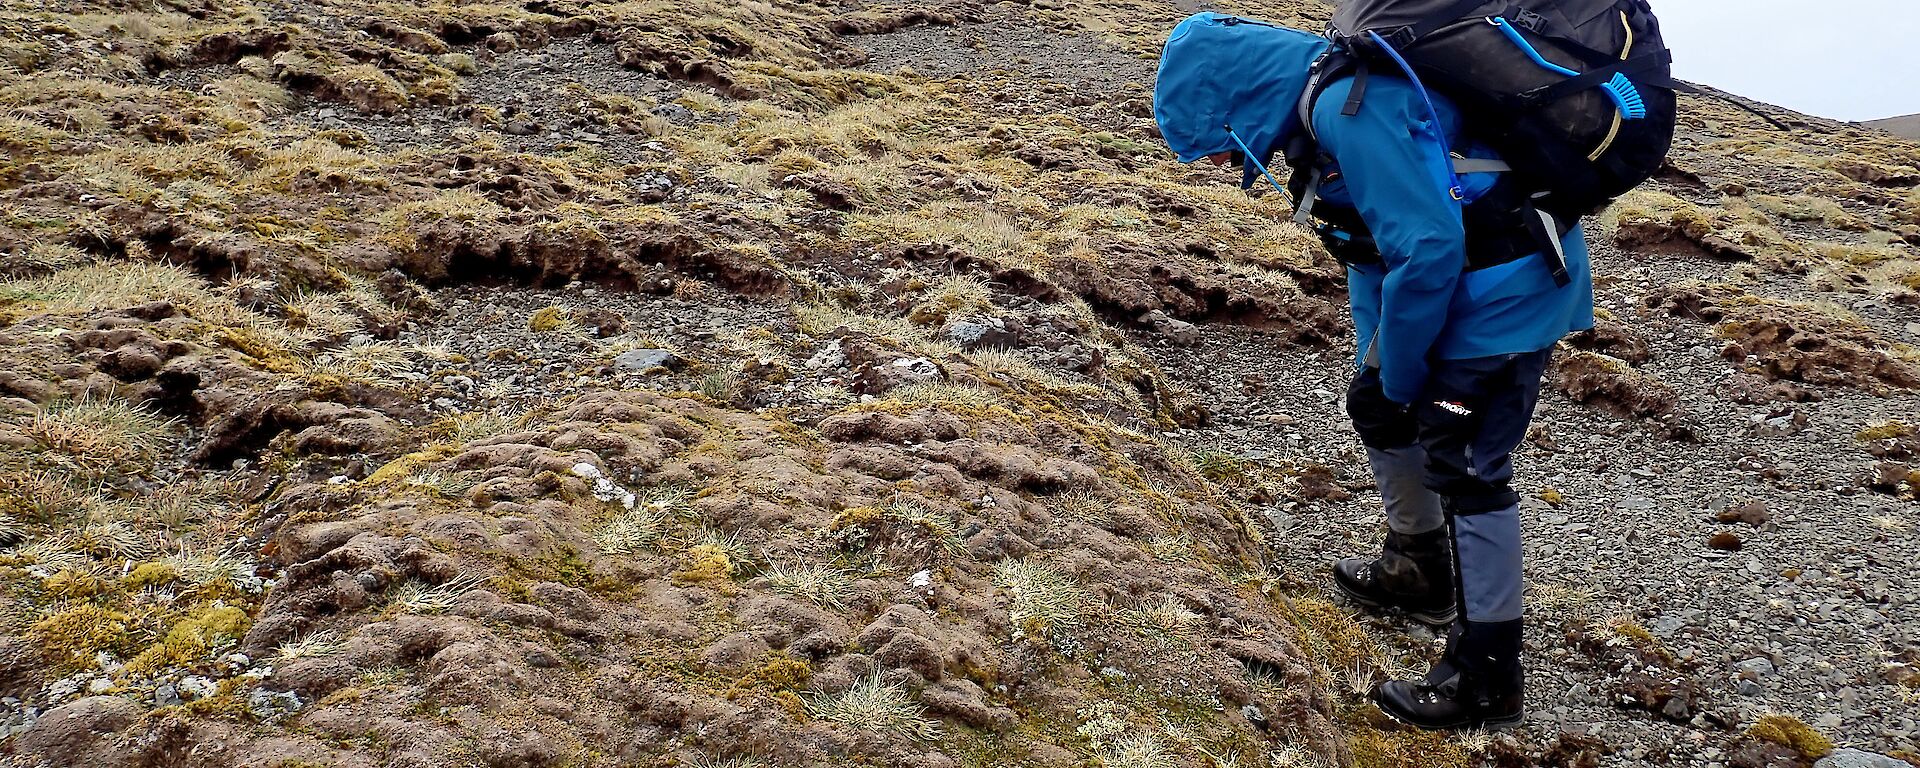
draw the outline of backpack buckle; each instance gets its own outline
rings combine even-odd
[[[1526,29],[1537,34],[1543,34],[1549,20],[1542,14],[1523,8],[1517,8],[1508,17],[1508,21],[1515,25]]]
[[[1383,37],[1396,50],[1409,47],[1418,41],[1413,26],[1403,27],[1389,35]]]

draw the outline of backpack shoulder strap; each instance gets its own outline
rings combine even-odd
[[[1336,44],[1316,59],[1310,68],[1309,78],[1296,108],[1296,113],[1307,135],[1317,142],[1313,124],[1313,110],[1320,95],[1339,78],[1350,71],[1354,72],[1356,81],[1341,114],[1348,116],[1355,115],[1364,96],[1368,74],[1368,63],[1364,58],[1356,56]]]

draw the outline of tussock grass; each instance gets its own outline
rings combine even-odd
[[[59,315],[86,314],[102,310],[127,308],[162,300],[171,302],[197,318],[217,323],[239,321],[246,314],[230,302],[212,295],[203,280],[185,269],[171,265],[134,261],[87,265],[59,271],[43,277],[0,283],[0,307],[18,303],[36,311]]]
[[[169,484],[143,501],[145,516],[174,532],[186,532],[212,516],[218,515],[233,491],[226,484],[204,480],[182,480]]]
[[[1786,220],[1798,222],[1817,222],[1836,229],[1852,231],[1863,231],[1871,229],[1871,225],[1864,219],[1846,210],[1836,202],[1830,199],[1808,195],[1795,195],[1788,197],[1760,194],[1745,198],[1756,208]]]
[[[829,384],[819,384],[809,386],[801,393],[807,398],[830,407],[839,407],[848,405],[856,401],[857,397],[850,391],[842,387]]]
[[[1604,213],[1603,223],[1615,228],[1635,223],[1656,222],[1671,225],[1689,237],[1699,238],[1711,233],[1715,224],[1711,214],[1695,205],[1672,195],[1640,188],[1625,194]]]
[[[82,399],[44,406],[19,429],[22,434],[38,443],[44,450],[61,454],[86,471],[102,471],[148,465],[167,447],[173,423],[145,409],[120,400],[106,399]]]
[[[71,139],[71,135],[67,131],[51,128],[32,122],[12,117],[0,116],[0,147],[21,153],[34,152],[47,153],[52,152],[57,144],[62,144]]]
[[[320,354],[313,361],[309,371],[316,375],[332,375],[352,379],[392,380],[400,374],[414,371],[410,348],[390,342],[373,341],[353,343],[341,348]]]
[[[642,494],[639,505],[644,508],[655,510],[664,517],[686,517],[692,514],[691,503],[697,493],[692,489],[680,486],[664,486],[648,490]]]
[[[1097,399],[1108,393],[1098,385],[1072,380],[1041,367],[1025,354],[1016,350],[985,349],[967,353],[965,358],[977,368],[998,377],[1059,397]]]
[[[943,202],[925,206],[916,210],[868,214],[858,213],[849,218],[845,233],[853,240],[878,246],[888,246],[900,243],[949,243],[963,246],[979,258],[1012,266],[1043,268],[1047,258],[1044,252],[1030,240],[1026,232],[1004,214],[981,203],[963,202]]]
[[[761,198],[779,197],[780,191],[774,185],[766,166],[762,164],[736,163],[724,163],[714,167],[711,172],[715,178],[736,187],[742,192]]]
[[[1029,560],[1016,561],[1008,560],[995,567],[993,583],[1008,592],[1010,598],[1008,609],[1016,637],[1043,637],[1053,632],[1077,626],[1084,619],[1084,608],[1087,598],[1083,589],[1069,577],[1040,562]]]
[[[709,547],[727,556],[729,560],[737,565],[756,562],[760,559],[758,551],[738,532],[724,531],[708,527],[700,528],[691,540],[694,547]]]
[[[1145,546],[1146,550],[1156,558],[1168,561],[1187,561],[1193,559],[1195,555],[1191,538],[1183,534],[1163,534],[1151,536]]]
[[[775,564],[762,574],[769,587],[775,591],[803,598],[822,606],[838,610],[845,609],[848,600],[852,597],[857,574],[847,568],[831,565],[795,565]]]
[[[928,540],[933,546],[949,555],[959,555],[963,550],[963,544],[959,536],[957,523],[951,515],[938,511],[918,502],[900,500],[889,504],[883,508],[883,514],[890,521]]]
[[[742,384],[740,374],[730,368],[707,373],[697,382],[697,391],[717,403],[732,403],[742,395]]]
[[[404,582],[391,593],[391,604],[402,612],[418,614],[439,614],[450,610],[462,596],[479,588],[486,583],[486,577],[468,574],[438,585],[432,585],[416,579],[410,579]]]
[[[526,412],[504,409],[494,409],[486,411],[464,414],[452,423],[451,441],[463,445],[468,445],[512,432],[522,427],[526,420]]]
[[[171,143],[167,144],[131,144],[113,147],[82,159],[80,170],[97,170],[101,168],[123,169],[150,182],[156,187],[163,187],[178,181],[221,181],[237,177],[239,166],[223,147],[209,143]]]
[[[84,552],[78,549],[71,536],[53,536],[29,542],[5,551],[4,557],[16,565],[30,565],[38,568],[47,575],[62,571],[83,569],[91,565],[91,558]]]
[[[317,138],[308,138],[277,146],[265,146],[255,153],[255,162],[238,180],[237,187],[289,193],[297,182],[323,179],[349,186],[383,188],[387,183],[378,175],[383,158],[346,148],[333,141]],[[453,191],[428,201],[402,204],[378,221],[390,227],[446,218],[468,221],[505,210],[482,197],[462,191]],[[459,210],[461,205],[476,206],[471,212]]]
[[[284,663],[306,658],[317,658],[334,655],[345,648],[345,640],[336,633],[324,631],[300,635],[280,645],[276,650],[274,655],[277,660]]]
[[[640,552],[657,543],[663,535],[666,518],[662,511],[649,504],[641,504],[614,517],[593,534],[593,538],[603,553],[610,554],[631,554]]]
[[[378,222],[383,231],[379,239],[400,253],[412,253],[420,244],[409,229],[442,221],[473,225],[502,218],[507,215],[506,209],[485,196],[462,189],[441,192],[433,198],[401,204],[379,218]]]
[[[127,523],[120,520],[90,524],[82,528],[73,540],[73,546],[96,557],[135,560],[143,559],[152,553],[154,548],[148,539]]]
[[[1914,523],[1901,518],[1889,515],[1870,516],[1869,521],[1879,528],[1885,531],[1903,534],[1914,530]]]
[[[1122,621],[1163,648],[1185,647],[1190,644],[1192,632],[1203,623],[1203,617],[1187,608],[1185,604],[1173,596],[1167,596],[1159,600],[1122,612]]]
[[[1252,468],[1249,462],[1223,450],[1208,448],[1192,451],[1173,451],[1185,464],[1197,474],[1216,482],[1246,483],[1252,476]]]
[[[375,668],[362,673],[354,679],[354,688],[374,690],[398,687],[408,682],[411,678],[411,673],[406,669],[397,665],[387,664]]]
[[[156,192],[149,204],[190,227],[202,230],[218,231],[226,228],[238,204],[234,193],[215,183],[191,179],[172,181]]]
[[[1178,735],[1177,730],[1168,724],[1165,734],[1142,728],[1132,720],[1138,716],[1110,699],[1102,699],[1075,713],[1081,721],[1075,733],[1085,741],[1092,758],[1102,766],[1132,768],[1177,768],[1183,764],[1168,737]]]
[[[285,323],[290,329],[306,333],[315,341],[345,337],[361,328],[360,320],[352,314],[346,301],[336,294],[313,292],[307,292],[281,305],[281,313]]]
[[[931,286],[908,314],[908,320],[921,325],[938,326],[955,317],[996,314],[996,309],[992,303],[993,285],[981,275],[968,273],[949,276]]]
[[[939,736],[939,725],[923,716],[921,709],[906,688],[884,682],[876,675],[860,679],[841,693],[816,696],[806,701],[806,709],[813,717],[842,726],[918,741],[932,741]]]
[[[1817,252],[1830,261],[1852,266],[1867,267],[1890,262],[1912,259],[1913,255],[1909,249],[1892,247],[1884,245],[1867,246],[1833,243],[1824,243],[1814,246]]]
[[[769,763],[758,757],[746,756],[721,757],[701,755],[693,758],[689,763],[689,768],[769,768]]]
[[[804,304],[794,307],[795,316],[801,331],[816,338],[827,337],[841,328],[894,341],[919,354],[935,359],[958,353],[959,349],[951,344],[934,340],[930,329],[902,318],[864,314],[829,304]]]
[[[226,102],[235,106],[258,113],[263,116],[276,116],[285,114],[296,104],[295,98],[287,89],[275,83],[249,76],[242,75],[217,79],[207,86],[208,92]]]
[[[195,586],[220,585],[245,588],[257,582],[258,578],[254,573],[254,564],[234,552],[188,549],[165,558],[161,561],[174,568],[180,575],[181,579]]]
[[[5,258],[4,263],[0,263],[0,278],[19,279],[83,266],[93,260],[89,254],[67,245],[41,242],[33,244]]]
[[[967,412],[983,411],[1006,402],[999,394],[978,387],[940,382],[927,382],[906,385],[888,392],[886,400],[868,404],[867,407],[883,408],[889,405],[918,406],[930,406],[948,410]]]
[[[1101,764],[1107,768],[1178,768],[1184,763],[1166,741],[1157,734],[1145,731],[1132,731],[1118,737],[1096,751]]]
[[[1110,519],[1111,501],[1089,490],[1075,488],[1047,498],[1055,513],[1066,518],[1084,521],[1097,527],[1103,527]]]
[[[0,508],[23,524],[51,525],[64,521],[86,521],[110,503],[97,483],[88,481],[69,469],[19,469],[0,473]]]
[[[1596,602],[1600,594],[1597,590],[1578,585],[1554,583],[1534,583],[1528,585],[1529,603],[1544,615],[1557,616],[1576,623],[1583,623],[1591,621]]]
[[[404,482],[408,485],[423,489],[440,498],[457,499],[464,497],[478,485],[478,481],[471,472],[462,472],[418,471],[406,477]]]

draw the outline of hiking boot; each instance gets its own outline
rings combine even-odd
[[[1388,681],[1374,690],[1373,699],[1385,714],[1402,723],[1426,730],[1444,730],[1481,728],[1498,730],[1516,727],[1524,721],[1524,677],[1519,659],[1521,621],[1486,624],[1462,621],[1450,635],[1446,657],[1421,681]]]
[[[1381,555],[1375,559],[1349,558],[1339,560],[1334,567],[1335,581],[1340,590],[1355,601],[1370,607],[1400,610],[1416,621],[1435,627],[1444,627],[1454,622],[1457,612],[1454,590],[1454,566],[1447,529],[1442,528],[1425,534],[1405,535],[1390,531]]]

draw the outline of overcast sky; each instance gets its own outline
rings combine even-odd
[[[1920,0],[1653,0],[1668,44],[1674,50],[1676,76],[1805,113],[1844,120],[1865,120],[1920,113]]]

